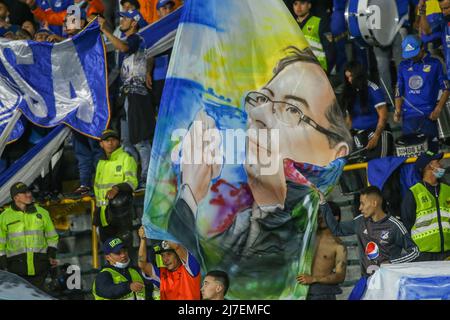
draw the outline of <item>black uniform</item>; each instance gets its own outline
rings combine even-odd
[[[332,213],[331,209],[327,203],[320,206],[320,209],[323,215],[327,225],[335,236],[344,236],[357,235],[360,254],[360,262],[363,275],[369,275],[374,272],[381,263],[386,262],[394,264],[399,263],[411,262],[419,256],[419,252],[417,247],[411,238],[406,229],[400,221],[388,215],[380,221],[375,222],[370,218],[364,218],[362,214],[356,217],[351,221],[345,222],[337,222]],[[407,253],[402,253],[403,249]]]

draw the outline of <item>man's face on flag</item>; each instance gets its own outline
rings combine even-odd
[[[279,141],[270,141],[268,145],[263,145],[258,141],[249,140],[248,152],[255,152],[259,154],[251,156],[258,159],[261,154],[272,153],[270,157],[279,159],[278,173],[274,175],[261,175],[261,165],[246,165],[246,169],[255,200],[260,204],[284,203],[286,190],[279,186],[285,186],[285,179],[283,167],[283,160],[288,159],[301,163],[307,163],[321,166],[325,166],[339,157],[345,155],[336,147],[331,147],[327,136],[300,119],[299,111],[314,121],[320,126],[327,129],[331,126],[325,115],[336,98],[329,82],[320,66],[312,63],[298,61],[287,66],[266,85],[259,91],[271,100],[260,104],[248,110],[248,129],[256,129],[277,130],[279,134]],[[274,142],[279,144],[279,154],[275,155]],[[256,178],[258,183],[253,182]]]

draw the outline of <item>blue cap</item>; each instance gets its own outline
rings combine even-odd
[[[121,12],[118,14],[122,17],[124,17],[129,18],[135,20],[142,29],[144,27],[148,24],[138,10],[129,10],[131,11],[127,11]]]
[[[415,164],[415,166],[416,170],[420,173],[422,173],[423,170],[431,161],[436,160],[441,160],[443,157],[443,153],[438,153],[436,154],[430,151],[428,151],[423,153],[422,153],[418,158]]]
[[[107,240],[106,240],[103,245],[103,251],[105,255],[107,255],[113,253],[117,253],[126,246],[124,245],[123,241],[119,238],[111,238]]]
[[[420,51],[422,43],[421,39],[416,36],[412,35],[408,35],[402,42],[402,54],[403,58],[408,59],[412,58],[418,55]]]
[[[169,3],[173,3],[171,4],[175,5],[175,2],[172,0],[159,0],[157,4],[157,10],[158,10],[162,7],[168,4]]]

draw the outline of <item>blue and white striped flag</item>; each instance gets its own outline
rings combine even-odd
[[[95,20],[81,32],[72,38],[56,44],[31,41],[12,41],[0,40],[0,134],[4,129],[14,110],[19,108],[25,117],[35,124],[46,127],[52,127],[63,123],[88,136],[99,137],[108,124],[109,116],[107,73],[104,46],[97,22]],[[22,131],[20,125],[14,129],[9,140],[19,138]]]

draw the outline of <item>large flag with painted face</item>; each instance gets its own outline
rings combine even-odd
[[[192,0],[185,3],[173,51],[159,114],[147,184],[144,222],[147,238],[180,242],[199,260],[203,272],[214,269],[227,270],[231,280],[229,299],[304,299],[309,287],[297,284],[296,277],[299,273],[311,273],[319,196],[310,188],[312,183],[324,192],[329,192],[338,180],[345,162],[342,157],[349,153],[350,135],[343,125],[343,116],[326,75],[312,53],[298,25],[281,0],[230,0],[226,2],[215,0]]]
[[[93,22],[77,35],[60,43],[41,43],[33,41],[16,41],[0,40],[0,134],[15,110],[19,108],[26,118],[33,123],[46,127],[51,127],[64,123],[78,131],[90,136],[99,137],[109,121],[109,113],[107,83],[107,72],[105,58],[105,51],[97,22]],[[22,131],[20,126],[10,135],[10,140],[18,139]]]

